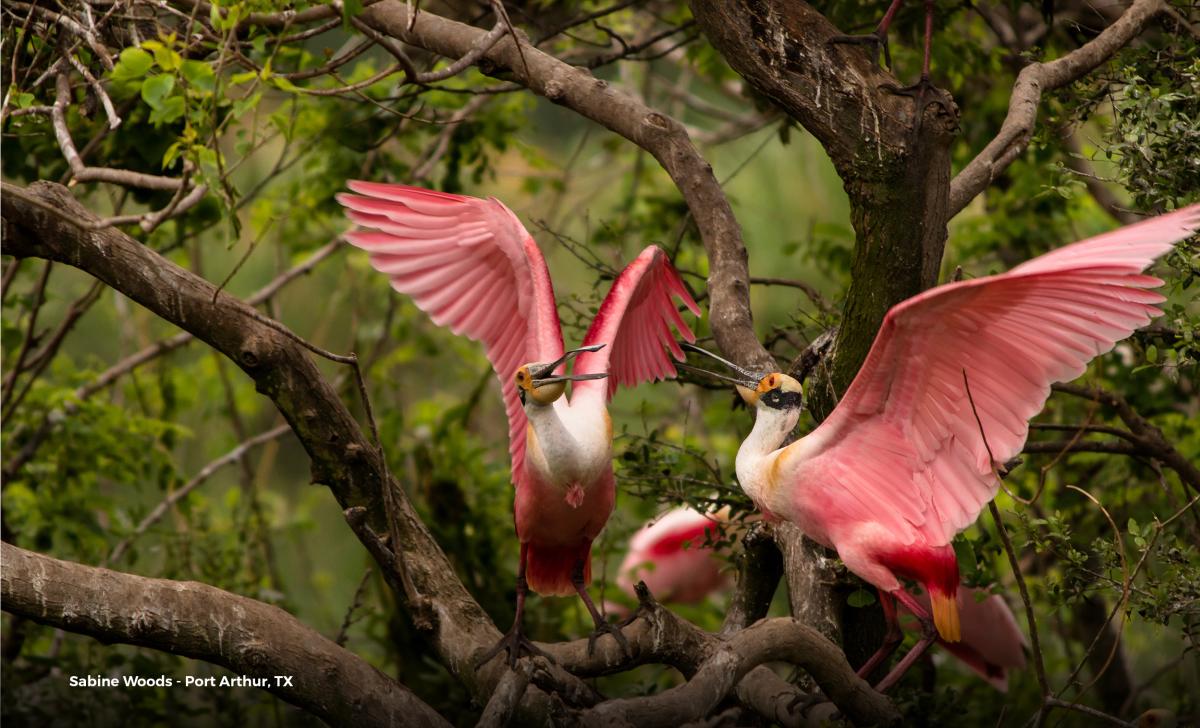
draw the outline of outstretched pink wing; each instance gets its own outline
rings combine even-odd
[[[1004,274],[940,286],[895,306],[887,314],[866,361],[834,412],[810,435],[794,444],[799,469],[842,493],[826,492],[850,521],[863,512],[896,534],[921,532],[928,544],[942,545],[971,523],[999,489],[991,463],[1001,464],[1020,453],[1028,434],[1028,420],[1043,408],[1052,383],[1079,377],[1089,362],[1159,314],[1162,296],[1149,290],[1162,282],[1141,272],[1156,258],[1200,226],[1200,205],[1193,206],[1052,251]],[[968,399],[968,386],[979,423]]]
[[[346,184],[357,194],[338,194],[337,199],[346,208],[349,219],[366,229],[346,233],[346,240],[370,253],[371,266],[390,277],[392,288],[407,295],[438,324],[483,344],[501,385],[508,417],[514,483],[521,478],[527,421],[514,382],[515,371],[524,363],[553,361],[563,354],[563,343],[550,278],[540,250],[515,215],[498,200],[473,198],[402,185],[351,181]]]
[[[681,317],[672,298],[676,295],[694,314],[701,312],[664,252],[651,244],[616,279],[585,336],[583,345],[606,344],[602,350],[579,355],[574,370],[574,374],[609,373],[607,380],[594,380],[575,383],[573,398],[605,392],[610,399],[619,385],[634,386],[645,381],[675,377],[676,371],[670,355],[681,361],[685,358],[671,331],[672,324],[687,341],[694,341],[694,335]]]

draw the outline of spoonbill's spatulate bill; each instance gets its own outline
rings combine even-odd
[[[739,449],[735,466],[741,486],[765,513],[796,523],[810,538],[835,549],[849,569],[877,588],[894,616],[894,597],[925,624],[925,636],[877,687],[888,689],[938,636],[947,643],[959,642],[962,632],[956,595],[960,579],[951,539],[973,522],[1000,487],[994,468],[1020,453],[1028,434],[1028,420],[1042,409],[1053,384],[1083,375],[1089,361],[1160,314],[1161,295],[1151,290],[1163,282],[1142,272],[1159,256],[1200,227],[1200,205],[1195,205],[1046,253],[1003,274],[939,286],[894,306],[888,313],[863,366],[832,413],[814,431],[786,447],[780,447],[798,421],[802,403],[801,383],[783,373],[754,374],[733,365],[742,398],[757,409],[755,427]],[[918,582],[931,600],[927,607],[903,589],[901,578]]]
[[[624,646],[624,637],[601,616],[585,589],[591,574],[591,545],[609,518],[615,498],[611,453],[612,429],[606,405],[618,386],[675,376],[673,358],[684,357],[670,330],[673,325],[688,342],[694,338],[671,297],[676,297],[697,315],[700,311],[663,251],[649,245],[615,280],[580,348],[565,352],[549,273],[537,245],[514,214],[498,200],[474,198],[401,185],[350,181],[352,193],[337,196],[351,220],[365,229],[347,233],[346,240],[370,253],[371,266],[390,277],[392,288],[407,295],[438,324],[482,344],[500,381],[508,417],[513,481],[516,487],[514,514],[520,549],[514,626],[495,648],[481,658],[480,665],[505,650],[512,665],[521,653],[536,650],[520,633],[527,586],[542,595],[580,595],[595,621],[597,632],[608,631]],[[563,397],[566,381],[575,381],[570,401]],[[572,375],[561,373],[572,358],[575,362]]]

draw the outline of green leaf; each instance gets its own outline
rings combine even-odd
[[[175,71],[180,67],[182,60],[181,56],[175,51],[166,47],[161,47],[154,50],[154,58],[159,67],[166,71]]]
[[[258,73],[254,71],[248,71],[246,72],[238,73],[231,76],[230,80],[232,84],[236,85],[248,82],[258,77]]]
[[[876,599],[873,593],[865,589],[860,588],[848,596],[847,602],[851,607],[858,608],[866,607],[875,603]]]
[[[190,59],[183,61],[181,68],[182,75],[190,86],[204,92],[212,92],[215,88],[215,74],[212,67],[204,62]]]
[[[1153,345],[1148,346],[1145,353],[1145,357],[1147,361],[1152,363],[1157,362],[1158,358],[1158,351],[1156,346],[1152,344]]]
[[[153,59],[150,54],[140,48],[133,47],[122,50],[118,62],[114,67],[110,76],[113,80],[120,81],[136,80],[144,77],[153,65]]]
[[[141,92],[142,99],[153,109],[158,110],[162,108],[165,100],[175,87],[175,77],[167,75],[156,75],[145,80],[142,85]]]
[[[149,120],[156,125],[164,123],[170,123],[177,120],[184,114],[185,108],[185,104],[184,99],[180,96],[176,95],[168,98],[163,101],[160,106],[154,109],[150,115]]]
[[[300,93],[301,89],[295,85],[289,80],[280,76],[272,76],[271,79],[272,83],[279,89],[292,93]]]

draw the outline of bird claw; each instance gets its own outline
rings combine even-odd
[[[622,632],[620,627],[625,625],[615,625],[602,619],[595,622],[595,630],[589,635],[588,640],[587,653],[590,658],[593,654],[596,641],[606,633],[612,635],[626,658],[632,655],[627,639]]]
[[[927,76],[922,76],[916,83],[906,87],[902,87],[889,83],[881,84],[879,88],[893,94],[913,98],[915,102],[915,117],[914,130],[919,130],[923,120],[925,109],[935,104],[941,107],[943,113],[954,117],[955,111],[953,100],[948,93],[934,85]]]
[[[533,642],[528,639],[518,627],[514,627],[499,640],[497,644],[477,659],[474,667],[477,671],[489,662],[501,652],[507,653],[506,663],[510,669],[514,669],[518,660],[524,656],[541,656],[554,663],[554,659],[551,656],[537,647]]]
[[[892,63],[887,35],[877,30],[871,33],[859,35],[835,35],[826,40],[827,45],[843,44],[858,45],[870,45],[874,47],[874,51],[871,55],[872,62],[879,68],[879,57],[881,49],[885,61],[886,67],[891,70]]]

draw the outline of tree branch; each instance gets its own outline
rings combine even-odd
[[[1035,127],[1038,108],[1043,93],[1063,87],[1086,75],[1108,60],[1141,33],[1153,18],[1164,11],[1165,3],[1161,0],[1134,0],[1121,17],[1092,40],[1075,50],[1051,62],[1030,64],[1019,72],[1012,91],[1007,115],[998,133],[973,160],[956,175],[951,182],[949,208],[951,218],[963,209],[979,194],[1014,160],[1023,152]]]
[[[35,621],[108,642],[138,645],[214,663],[251,677],[267,678],[270,692],[332,724],[384,726],[407,725],[448,728],[449,724],[420,699],[352,653],[340,647],[279,608],[199,583],[147,578],[58,560],[5,543],[1,545],[3,610]],[[275,687],[275,675],[292,676],[292,684]]]
[[[586,726],[603,726],[625,722],[644,728],[675,726],[709,715],[749,670],[766,662],[786,661],[804,668],[855,725],[879,725],[897,722],[901,717],[887,698],[871,689],[869,685],[854,674],[840,651],[816,631],[790,618],[777,618],[759,623],[737,633],[709,656],[687,683],[655,696],[606,701],[584,714],[581,723]]]

